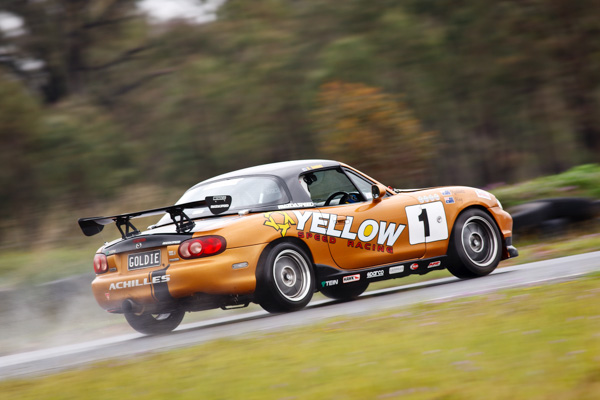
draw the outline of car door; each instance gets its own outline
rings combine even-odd
[[[326,235],[332,257],[339,267],[345,269],[359,269],[373,266],[400,262],[421,257],[425,254],[425,242],[410,244],[406,207],[419,206],[418,200],[410,196],[400,194],[386,196],[377,202],[372,201],[371,188],[373,182],[349,169],[343,168],[333,168],[309,173],[305,180],[314,203],[321,213],[317,222],[312,222],[309,229],[315,234]]]

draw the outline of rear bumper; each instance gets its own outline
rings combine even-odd
[[[173,262],[162,268],[152,268],[133,271],[127,271],[126,266],[119,265],[117,272],[98,275],[92,283],[92,291],[100,307],[110,312],[122,312],[124,302],[129,300],[147,309],[151,309],[161,305],[167,305],[176,303],[182,299],[201,294],[212,296],[233,295],[249,295],[254,292],[256,285],[255,270],[261,253],[266,245],[257,245],[240,248],[227,249],[224,253],[215,256],[191,260],[181,260]]]

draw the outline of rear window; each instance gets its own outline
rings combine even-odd
[[[232,202],[230,210],[238,210],[258,208],[278,204],[284,204],[289,201],[285,191],[278,180],[273,177],[261,176],[248,176],[217,181],[199,185],[192,188],[185,192],[183,196],[178,200],[176,204],[180,204],[195,201],[203,200],[208,196],[228,195],[232,197]],[[189,209],[185,211],[190,218],[199,217],[205,215],[209,215],[210,211],[206,208],[199,208],[197,209]],[[171,219],[167,214],[161,218],[158,224],[170,223]]]

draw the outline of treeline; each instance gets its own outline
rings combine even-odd
[[[560,172],[574,165],[600,161],[600,2],[591,0],[501,0],[489,3],[475,0],[335,0],[229,0],[219,11],[217,22],[199,25],[179,21],[153,26],[138,13],[135,0],[3,0],[0,10],[21,17],[24,23],[19,32],[0,32],[0,217],[18,219],[20,225],[29,217],[59,203],[77,210],[125,193],[130,183],[155,185],[164,189],[183,188],[218,173],[255,164],[298,158],[328,157],[347,162],[396,187],[454,183],[480,186]]]

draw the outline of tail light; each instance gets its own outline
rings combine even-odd
[[[94,265],[94,270],[96,274],[100,274],[104,273],[108,271],[108,267],[107,258],[105,254],[99,253],[94,256],[93,267]]]
[[[181,258],[186,259],[190,259],[210,256],[222,253],[226,247],[226,242],[224,238],[220,236],[207,236],[203,237],[200,237],[187,240],[181,243],[178,251]]]

